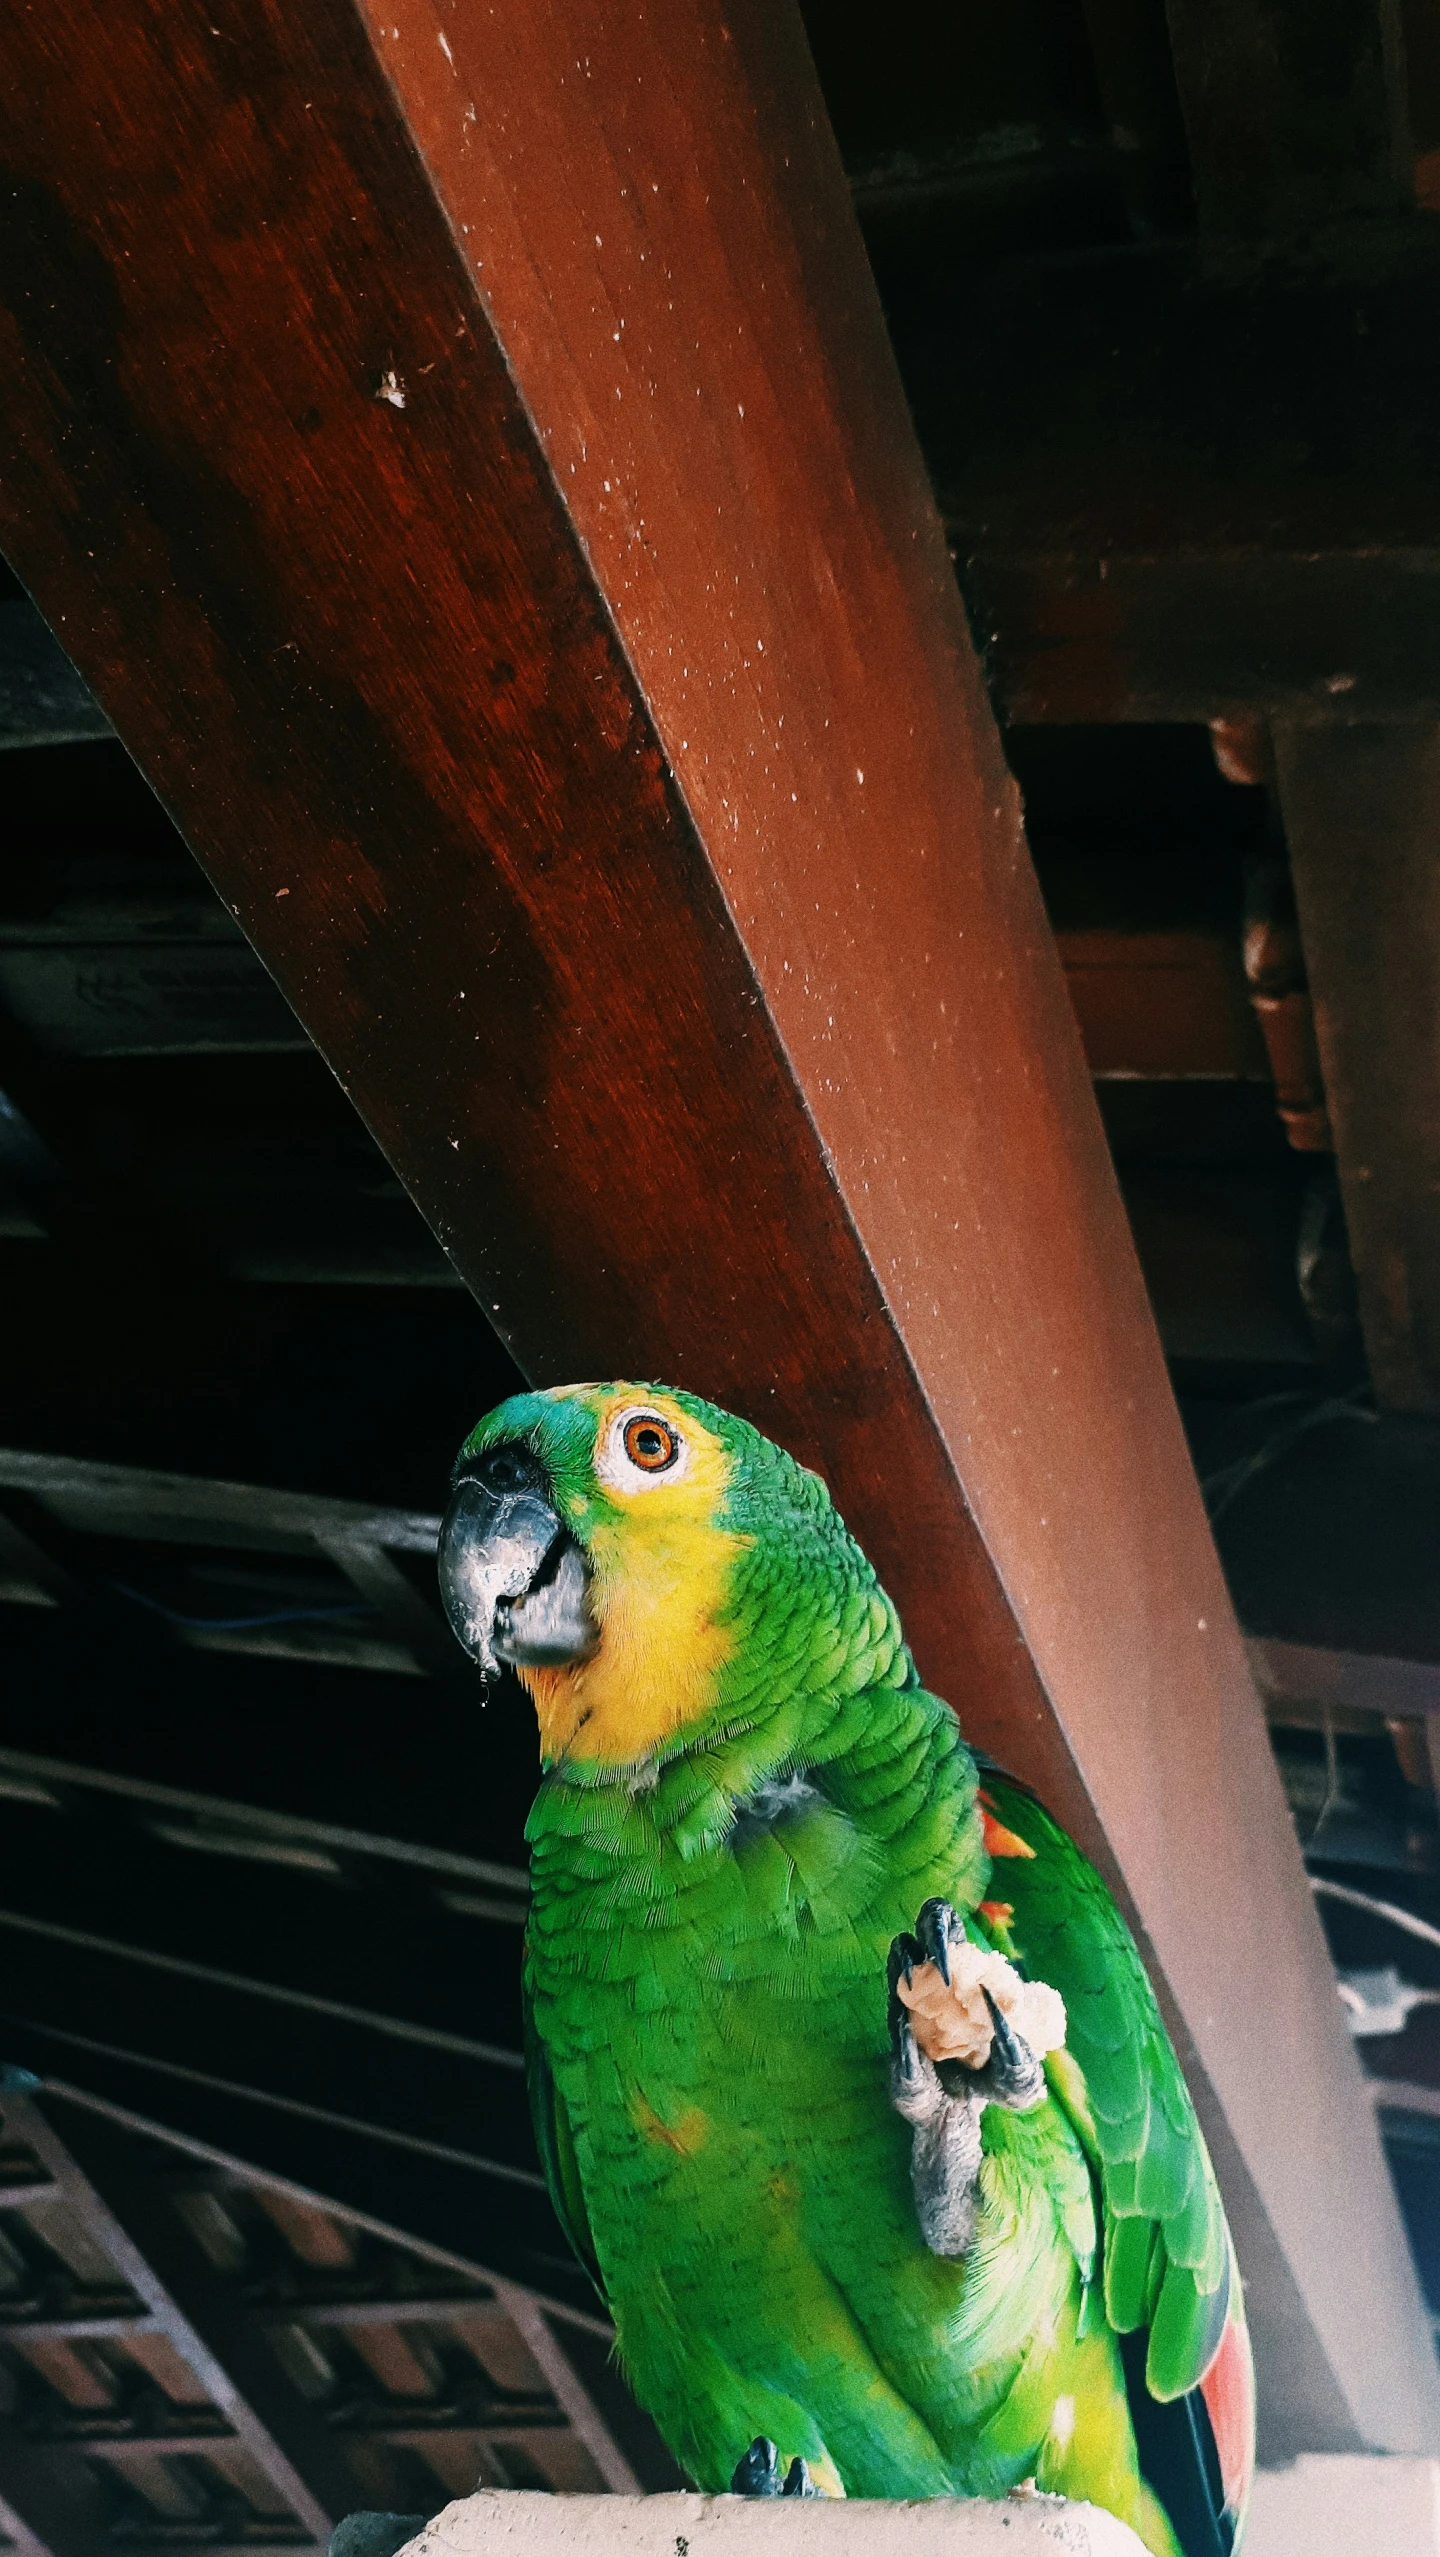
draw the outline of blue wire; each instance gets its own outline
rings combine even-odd
[[[289,1623],[332,1620],[374,1614],[374,1608],[363,1600],[325,1607],[292,1609],[263,1614],[224,1619],[196,1617],[180,1613],[126,1584],[112,1583],[117,1592],[180,1629],[230,1631],[268,1627]]]

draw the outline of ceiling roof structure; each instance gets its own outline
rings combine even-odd
[[[610,2365],[603,2316],[544,2199],[524,2104],[517,1981],[534,1724],[513,1686],[478,1701],[437,1611],[430,1560],[453,1446],[523,1376],[661,1371],[744,1408],[826,1472],[971,1733],[1039,1783],[1121,1889],[1181,2040],[1247,2261],[1267,2453],[1430,2438],[1429,2317],[1440,2316],[1440,1728],[1437,952],[1428,827],[1440,713],[1433,478],[1440,48],[1424,12],[1306,11],[1258,56],[1244,11],[1048,0],[1010,12],[742,11],[723,47],[700,0],[618,43],[578,1],[498,35],[439,1],[313,0],[277,34],[259,0],[71,42],[64,9],[16,41],[18,211],[0,294],[9,384],[0,409],[0,1294],[0,1871],[5,2149],[0,2261],[0,2529],[24,2556],[317,2541],[346,2498],[429,2510],[466,2482],[664,2484],[674,2472]],[[1266,2015],[1282,2006],[1312,2073],[1282,2107],[1256,2100]],[[50,2246],[62,2183],[131,2286]],[[1372,2324],[1332,2268],[1343,2209]],[[197,2195],[235,2249],[205,2272]],[[595,37],[586,99],[559,75]]]

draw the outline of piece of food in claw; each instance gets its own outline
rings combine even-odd
[[[1059,1993],[1047,1984],[1023,1980],[1011,1963],[987,1946],[967,1941],[949,1947],[950,1981],[947,1985],[937,1966],[929,1961],[916,1965],[908,1982],[902,1975],[897,1985],[899,1997],[911,2012],[916,2043],[932,2062],[958,2060],[971,2067],[982,2067],[990,2056],[994,2030],[985,1999],[986,1990],[1013,2029],[1038,2058],[1064,2045],[1066,2030],[1065,2004]]]

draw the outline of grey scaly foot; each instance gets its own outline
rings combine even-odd
[[[730,2491],[734,2494],[751,2498],[778,2496],[781,2490],[776,2444],[764,2436],[755,2439],[737,2464],[732,2477]]]
[[[762,2436],[756,2438],[736,2466],[731,2483],[731,2493],[749,2498],[815,2496],[818,2491],[811,2482],[804,2458],[794,2458],[782,2483],[779,2471],[777,2450],[774,2441]]]
[[[1025,2111],[1042,2099],[1046,2090],[1042,2065],[983,1990],[993,2029],[991,2052],[977,2069],[957,2060],[931,2061],[916,2041],[910,2012],[897,1991],[921,1963],[932,1962],[948,1986],[951,1978],[950,1951],[967,1940],[962,1922],[948,1902],[932,1898],[921,1908],[913,1933],[894,1938],[887,1964],[891,2050],[890,2093],[895,2108],[912,2126],[911,2179],[921,2231],[929,2250],[941,2257],[963,2257],[973,2237],[981,2153],[981,2115],[987,2102]]]

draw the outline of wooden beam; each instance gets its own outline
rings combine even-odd
[[[1347,216],[1395,213],[1411,201],[1412,179],[1400,0],[1165,0],[1197,206],[1201,225],[1215,233],[1281,240]]]
[[[470,1697],[436,1686],[427,1693],[428,1750],[406,1754],[392,1678],[273,1659],[263,1672],[269,1710],[288,1737],[284,1755],[263,1746],[254,1722],[255,1665],[242,1656],[176,1650],[150,1655],[57,1609],[28,1606],[7,1610],[5,1629],[5,1726],[23,1754],[49,1761],[61,1783],[66,1765],[94,1802],[113,1786],[114,1809],[194,1842],[193,1868],[207,1840],[232,1848],[231,1884],[238,1889],[245,1852],[274,1869],[351,1858],[433,1870],[440,1885],[490,1900],[523,1892],[523,1828],[534,1792],[534,1740],[513,1690],[482,1715]],[[11,1767],[23,1787],[30,1775]]]
[[[1429,2442],[1440,2394],[1387,2180],[1175,1413],[1058,966],[798,19],[768,0],[620,24],[589,0],[492,15],[407,0],[370,19],[350,0],[158,0],[104,24],[62,0],[7,36],[11,205],[4,246],[0,471],[5,542],[105,707],[522,1363],[536,1374],[664,1373],[748,1411],[823,1471],[901,1602],[922,1664],[977,1737],[1030,1776],[1114,1876],[1135,1915],[1216,2148],[1250,2277],[1271,2445]]]
[[[1440,819],[1440,726],[1428,725],[1280,728],[1276,735],[1277,774],[1370,1369],[1379,1400],[1391,1409],[1440,1416],[1440,1061],[1435,1052],[1440,1015],[1440,869],[1435,832]]]

